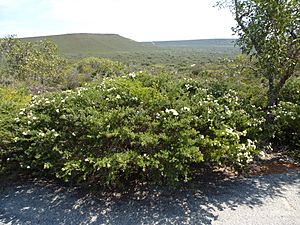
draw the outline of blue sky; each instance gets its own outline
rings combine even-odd
[[[220,10],[212,6],[217,2],[214,0],[108,0],[0,0],[0,37],[15,34],[20,37],[70,33],[116,33],[131,39],[138,41],[173,40],[214,38],[231,38],[232,34],[231,27],[235,25],[233,17],[229,11],[224,9]]]

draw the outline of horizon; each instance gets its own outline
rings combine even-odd
[[[76,0],[78,1],[67,0],[0,0],[0,27],[1,25],[0,37],[4,37],[10,35],[17,35],[17,38],[55,35],[71,33],[113,33],[140,42],[162,41],[185,40],[212,39],[229,39],[234,38],[231,28],[235,25],[235,21],[229,9],[220,9],[213,7],[216,3],[216,0],[205,0],[201,1],[195,0],[167,0],[163,1],[155,0],[150,1],[142,0]]]
[[[238,39],[233,37],[231,38],[208,38],[190,39],[184,39],[178,40],[180,39],[172,40],[164,40],[146,41],[137,41],[127,37],[125,37],[119,34],[109,33],[62,33],[60,34],[40,35],[40,36],[17,37],[15,38],[24,39],[37,38],[41,38],[46,37],[44,38],[55,36],[75,35],[117,35],[121,37],[129,39],[133,41],[142,43],[145,42],[168,42],[185,41],[190,41],[207,40],[234,40]]]

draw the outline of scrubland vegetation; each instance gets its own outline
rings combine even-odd
[[[269,5],[259,1],[255,3],[248,1],[248,3],[236,3],[235,13],[246,17],[247,21],[251,21],[253,14],[246,10],[251,9],[280,21],[280,25],[266,23],[265,17],[256,17],[256,25],[242,23],[246,21],[237,16],[238,26],[235,31],[242,36],[238,43],[246,55],[232,51],[228,54],[222,50],[206,52],[196,48],[186,48],[170,46],[137,52],[108,52],[105,57],[70,57],[62,56],[53,42],[44,40],[29,42],[11,37],[0,39],[0,172],[4,173],[28,171],[32,174],[59,178],[67,182],[109,185],[125,184],[130,181],[146,181],[173,184],[179,181],[188,181],[203,165],[207,168],[226,167],[240,173],[246,173],[250,165],[262,151],[281,150],[299,160],[300,156],[300,88],[299,65],[299,40],[297,27],[287,34],[285,28],[294,28],[294,16],[299,19],[299,14],[292,12],[300,6],[291,1],[286,8],[288,14],[291,9],[291,17],[280,20]],[[273,8],[284,6],[279,4],[274,2]],[[271,33],[265,33],[264,24]],[[138,46],[130,41],[130,45]]]
[[[56,46],[48,41],[29,43],[13,38],[9,38],[1,40],[1,86],[0,93],[1,103],[0,132],[1,140],[1,172],[18,171],[29,171],[33,173],[56,177],[67,181],[81,183],[95,183],[111,185],[134,180],[172,183],[183,180],[187,181],[196,170],[205,164],[211,167],[228,167],[240,172],[246,172],[248,166],[270,141],[276,147],[284,147],[296,157],[299,157],[300,123],[299,105],[300,95],[300,81],[298,77],[290,80],[280,95],[280,104],[273,108],[274,122],[266,127],[265,118],[265,109],[267,102],[267,81],[256,74],[255,66],[246,56],[238,55],[233,59],[228,59],[202,64],[187,64],[183,70],[180,65],[171,69],[167,65],[155,66],[129,65],[108,59],[91,57],[77,60],[69,60],[58,55]]]

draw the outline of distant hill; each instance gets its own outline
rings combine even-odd
[[[80,33],[75,34],[68,34],[45,36],[22,38],[22,40],[29,41],[36,41],[44,39],[52,41],[58,45],[60,53],[68,57],[76,57],[74,58],[93,56],[106,57],[123,61],[129,61],[135,57],[137,61],[141,61],[143,58],[158,57],[158,55],[166,59],[171,57],[171,55],[175,55],[179,57],[194,57],[194,54],[211,57],[231,57],[239,53],[239,49],[234,46],[234,39],[211,39],[189,40],[167,41],[139,42],[126,38],[116,34],[102,34]]]
[[[85,56],[102,55],[119,52],[145,51],[153,49],[155,47],[134,41],[116,34],[97,34],[81,33],[76,34],[66,34],[60,35],[42,36],[36,37],[22,38],[22,40],[29,41],[36,41],[40,40],[45,39],[52,41],[57,44],[59,49],[62,54],[72,56]]]
[[[219,47],[226,48],[230,47],[234,48],[234,42],[237,40],[233,39],[200,39],[198,40],[188,40],[168,41],[162,41],[146,42],[147,44],[151,44],[155,46],[164,47],[191,47],[195,48],[206,47]]]
[[[146,42],[145,44],[151,45],[154,47],[158,47],[166,49],[172,49],[174,50],[183,52],[184,51],[200,52],[204,55],[210,56],[211,58],[214,57],[233,57],[241,53],[240,49],[239,48],[235,46],[235,43],[236,39],[201,39],[197,40],[189,40],[167,41],[162,41]]]

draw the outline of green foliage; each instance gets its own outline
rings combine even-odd
[[[8,77],[13,80],[21,82],[25,82],[26,86],[36,86],[40,85],[45,86],[54,86],[61,82],[62,78],[62,72],[67,62],[57,54],[57,48],[55,44],[49,41],[43,40],[34,43],[30,42],[24,42],[18,39],[12,37],[8,37],[0,40],[0,49],[1,55],[0,55],[4,69],[0,75],[3,77],[1,79],[3,83],[4,78]]]
[[[191,164],[198,164],[206,161],[213,165],[224,165],[242,169],[253,159],[253,155],[257,152],[255,145],[255,141],[251,140],[252,132],[262,122],[251,115],[242,100],[238,98],[235,92],[229,91],[220,96],[215,97],[202,88],[199,82],[192,80],[181,79],[174,81],[168,76],[152,76],[142,73],[137,74],[132,73],[125,77],[111,78],[105,78],[102,82],[73,90],[33,97],[31,102],[25,109],[20,111],[19,116],[15,119],[19,128],[19,134],[15,139],[17,148],[23,148],[23,154],[19,154],[15,159],[19,161],[21,167],[29,168],[41,173],[47,172],[65,180],[76,181],[97,182],[110,184],[134,178],[147,179],[158,181],[175,182],[182,179],[188,179]]]
[[[238,44],[244,52],[256,58],[260,74],[268,79],[269,85],[269,99],[268,106],[272,106],[277,104],[278,96],[280,91],[290,77],[294,76],[296,68],[299,63],[300,51],[300,38],[299,34],[300,26],[300,7],[299,0],[234,0],[233,2],[235,17],[238,25],[234,30],[239,36]]]
[[[125,68],[125,66],[118,62],[112,61],[108,59],[101,58],[89,57],[78,61],[75,66],[78,73],[82,76],[89,77],[91,81],[92,80],[98,79],[103,77],[118,76],[122,75]]]
[[[12,155],[17,150],[13,146],[14,140],[13,140],[16,134],[18,127],[14,121],[18,114],[20,109],[26,105],[29,102],[30,98],[24,91],[20,90],[16,90],[9,88],[0,88],[0,171],[5,168],[7,161]]]
[[[294,79],[290,79],[286,84],[284,88],[282,90],[280,94],[280,98],[282,101],[286,101],[294,103],[300,103],[300,77],[295,77]]]
[[[88,57],[90,58],[84,58],[77,61],[72,64],[70,64],[66,67],[64,71],[63,82],[61,83],[62,89],[73,89],[82,86],[86,83],[93,81],[100,80],[104,77],[119,76],[123,75],[127,69],[122,63],[103,58]]]
[[[243,55],[239,55],[233,59],[222,59],[214,63],[204,64],[200,66],[195,65],[192,69],[192,73],[197,66],[199,69],[199,74],[189,76],[199,81],[202,85],[202,87],[207,89],[215,96],[221,96],[230,89],[236,90],[238,96],[248,102],[249,105],[254,105],[261,108],[265,107],[267,100],[267,83],[266,79],[257,76],[256,69],[254,63],[250,61],[249,57]],[[188,71],[186,73],[183,77],[187,77]]]
[[[231,88],[237,91],[239,96],[249,102],[249,104],[253,104],[259,107],[265,107],[267,102],[267,80],[259,75],[257,69],[254,62],[244,55],[239,55],[232,60],[225,59],[222,62],[223,67],[226,67],[222,70],[224,70],[225,75],[219,77],[218,82],[227,84]],[[222,81],[220,82],[220,78]]]
[[[246,41],[250,36],[241,37],[240,42],[242,49],[257,59],[253,60],[242,54],[233,59],[219,59],[218,56],[234,55],[226,51],[223,55],[219,51],[179,47],[168,47],[163,49],[110,54],[102,53],[107,57],[124,61],[128,67],[121,63],[102,58],[85,58],[69,64],[57,55],[57,49],[53,43],[45,41],[30,43],[11,38],[1,40],[0,71],[0,83],[6,86],[25,86],[32,90],[54,90],[58,92],[46,93],[30,98],[24,91],[8,88],[0,88],[0,170],[20,167],[42,175],[50,174],[66,181],[77,182],[90,182],[110,185],[134,179],[173,183],[180,180],[188,180],[195,166],[206,163],[212,166],[227,166],[240,171],[246,170],[248,165],[258,151],[255,144],[265,136],[261,131],[268,86],[270,91],[270,78],[265,71],[269,71],[279,86],[285,70],[276,66],[281,63],[293,72],[294,58],[287,62],[284,42],[275,43],[273,33],[263,39],[265,32],[260,30],[256,33],[262,38],[263,54],[271,47],[276,47],[279,52],[276,56],[284,58],[275,59],[259,54],[256,47]],[[277,107],[273,107],[274,123],[269,126],[274,143],[287,146],[294,156],[300,158],[299,150],[300,140],[299,78],[292,79],[288,78],[280,93],[281,102]],[[239,13],[246,9],[244,4],[263,4],[261,10],[271,10],[261,1],[239,1]],[[288,48],[292,51],[297,48],[298,38]],[[260,29],[249,22],[249,29]],[[268,63],[275,63],[268,69]],[[127,71],[141,71],[135,74]],[[263,21],[255,20],[258,25]],[[273,54],[272,48],[268,54]]]
[[[274,140],[281,145],[285,145],[293,156],[300,159],[300,81],[299,77],[289,80],[286,85],[283,89],[280,96],[282,100],[278,106],[273,110],[275,118],[274,124],[272,125],[274,137]]]
[[[275,117],[275,120],[273,125],[274,133],[274,138],[277,143],[288,146],[288,147],[290,151],[295,150],[299,151],[300,153],[300,107],[299,103],[285,102],[283,102],[283,101],[279,103],[278,107],[275,108],[273,112]]]

